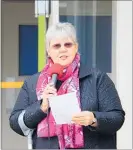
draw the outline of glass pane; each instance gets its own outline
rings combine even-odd
[[[112,20],[111,22],[112,16],[112,2],[110,1],[60,1],[59,9],[60,21],[63,22],[69,22],[73,24],[76,28],[79,45],[79,51],[81,55],[81,61],[83,65],[87,65],[89,67],[96,67],[106,72],[111,72],[111,36],[112,32],[111,31],[112,26],[111,28]]]

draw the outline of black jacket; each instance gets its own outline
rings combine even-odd
[[[98,122],[98,127],[96,128],[89,126],[83,127],[84,141],[85,145],[84,149],[115,149],[117,144],[116,143],[116,133],[121,127],[124,121],[125,112],[123,111],[118,94],[113,83],[106,73],[103,73],[97,69],[86,69],[81,67],[79,74],[80,80],[80,91],[81,109],[90,111],[94,112],[96,118]],[[48,148],[55,149],[59,148],[57,137],[47,138],[38,138],[36,134],[36,127],[40,121],[46,117],[46,114],[40,109],[41,101],[37,101],[36,90],[36,84],[40,73],[38,73],[25,80],[25,81],[21,89],[17,100],[10,117],[9,120],[11,128],[17,133],[24,136],[18,124],[18,117],[22,110],[26,110],[24,117],[24,121],[27,127],[35,130],[33,134],[33,148],[36,149],[50,149]]]

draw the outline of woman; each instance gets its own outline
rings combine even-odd
[[[115,88],[114,84],[108,76],[97,69],[90,69],[83,65],[80,61],[80,56],[78,53],[78,46],[75,29],[70,23],[58,23],[50,27],[47,32],[46,39],[48,58],[48,63],[41,72],[34,75],[27,79],[24,83],[21,89],[17,100],[13,110],[10,117],[10,125],[12,129],[16,132],[21,135],[28,135],[30,130],[30,129],[34,129],[32,134],[33,144],[33,149],[71,149],[71,148],[75,149],[79,148],[90,149],[116,149],[116,132],[120,129],[123,124],[125,114],[122,108],[119,97]],[[63,94],[69,93],[76,90],[77,94],[77,99],[82,112],[73,115],[72,119],[73,123],[69,124],[57,125],[54,120],[52,113],[49,106],[48,100],[51,96],[55,96]],[[56,88],[51,81],[51,78],[48,73],[48,69],[54,64],[57,63],[65,67],[64,72],[62,76],[58,77]]]

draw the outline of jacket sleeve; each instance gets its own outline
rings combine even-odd
[[[92,130],[107,134],[113,134],[120,129],[124,122],[125,113],[122,108],[120,100],[116,89],[114,84],[110,78],[109,79],[108,75],[103,73],[104,74],[101,74],[98,82],[97,91],[97,95],[99,106],[99,111],[95,111],[93,112],[97,120],[98,125],[96,128],[88,126],[92,129]]]
[[[24,122],[27,127],[31,129],[32,129],[36,128],[39,122],[46,117],[46,113],[45,113],[40,109],[41,101],[41,100],[39,101],[37,100],[31,104],[29,104],[29,95],[28,93],[30,92],[27,85],[28,84],[26,80],[20,90],[18,97],[12,112],[9,119],[10,127],[17,133],[24,136],[24,135],[18,123],[18,118],[22,111],[25,110],[24,118]]]

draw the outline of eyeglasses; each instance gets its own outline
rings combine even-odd
[[[69,42],[67,42],[63,44],[65,48],[70,49],[68,48],[72,48],[73,44],[74,45],[76,44]],[[52,48],[57,50],[61,48],[62,44],[58,43],[53,45],[52,44]]]

